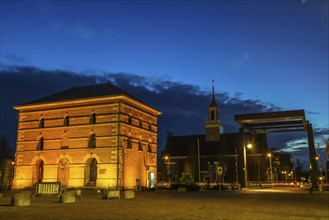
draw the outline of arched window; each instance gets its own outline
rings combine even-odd
[[[37,150],[43,150],[44,146],[44,139],[42,136],[38,138],[38,143]]]
[[[91,133],[89,137],[88,146],[88,148],[95,148],[96,146],[96,134],[95,133]]]
[[[69,161],[66,159],[64,158],[60,160],[58,166],[58,171],[57,178],[58,182],[61,182],[62,186],[68,186],[69,174]]]
[[[211,113],[211,120],[215,120],[215,111],[212,110]]]
[[[39,128],[44,128],[44,117],[42,116],[39,120]]]
[[[66,114],[64,118],[64,126],[69,126],[69,115]]]
[[[93,112],[90,116],[90,124],[96,124],[96,114]]]

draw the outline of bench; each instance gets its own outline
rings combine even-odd
[[[53,195],[57,195],[57,196],[61,194],[61,183],[59,182],[44,182],[42,183],[37,183],[36,186],[36,195],[39,196]]]

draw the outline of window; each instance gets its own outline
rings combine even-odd
[[[96,124],[96,114],[94,113],[93,112],[90,116],[90,124]]]
[[[140,114],[139,125],[140,128],[144,127],[142,125],[142,114]]]
[[[131,124],[132,124],[132,120],[131,116],[128,116],[128,123]]]
[[[95,148],[96,146],[96,134],[95,133],[91,133],[89,137],[88,146],[88,148]]]
[[[139,142],[138,149],[139,151],[143,151],[143,146],[141,142]]]
[[[64,120],[64,126],[69,126],[69,116],[67,115],[65,115]]]
[[[44,146],[44,139],[45,138],[41,137],[38,139],[38,143],[37,150],[43,150]]]
[[[211,111],[211,120],[215,120],[215,112],[213,111]]]
[[[132,149],[132,139],[130,138],[128,138],[127,147],[127,149]]]
[[[44,119],[42,116],[39,120],[39,128],[44,128]]]
[[[151,144],[149,142],[148,145],[148,152],[152,152]]]

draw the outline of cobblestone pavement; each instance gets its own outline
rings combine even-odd
[[[10,193],[4,193],[1,200],[0,215],[0,220],[18,219],[31,219],[35,220],[42,219],[66,220],[77,219],[86,219],[90,220],[97,219],[247,219],[264,219],[268,220],[273,219],[318,219],[329,220],[329,192],[315,192],[311,194],[306,191],[294,188],[280,188],[278,189],[260,189],[233,191],[221,191],[189,192],[179,193],[175,191],[163,190],[165,191],[154,191],[136,192],[136,197],[132,199],[123,199],[102,200],[97,192],[93,190],[82,190],[82,194],[75,203],[71,203],[63,204],[58,202],[59,198],[55,196],[47,197],[31,197],[31,206],[21,207],[10,206]]]

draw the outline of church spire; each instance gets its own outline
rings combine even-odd
[[[212,100],[210,106],[217,107],[218,107],[217,103],[216,102],[214,90],[214,80],[212,80]]]
[[[221,126],[219,114],[219,107],[216,102],[215,94],[214,89],[214,80],[212,80],[212,99],[210,104],[208,108],[208,119],[205,125],[206,135],[206,141],[219,141],[220,139]]]

